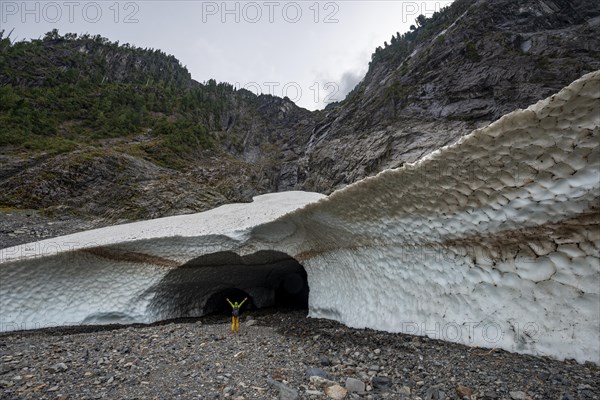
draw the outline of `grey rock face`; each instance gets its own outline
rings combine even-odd
[[[600,68],[600,60],[595,56],[600,50],[600,2],[554,0],[541,2],[530,0],[471,1],[459,0],[454,2],[439,23],[421,28],[423,34],[408,44],[408,51],[399,45],[392,45],[376,53],[365,78],[342,103],[325,111],[325,115],[314,126],[307,146],[300,159],[298,168],[306,177],[299,186],[307,190],[327,193],[387,168],[394,168],[414,161],[440,147],[451,143],[472,130],[518,108],[524,108],[556,92],[584,74]]]

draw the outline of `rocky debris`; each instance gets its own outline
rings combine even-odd
[[[401,395],[405,396],[409,396],[410,395],[412,391],[410,387],[406,386],[402,386],[402,387],[398,389],[398,393]]]
[[[282,383],[272,379],[268,378],[267,383],[272,386],[279,390],[279,400],[295,400],[299,398],[298,393],[296,390]]]
[[[438,387],[431,387],[427,389],[427,390],[424,397],[424,400],[445,400],[446,398],[446,394],[443,390]]]
[[[323,366],[327,366],[331,365],[331,360],[325,355],[320,355],[319,358],[319,363]]]
[[[336,385],[330,386],[324,389],[326,395],[330,398],[336,400],[340,400],[344,399],[347,395],[348,391],[341,386],[337,384]]]
[[[509,394],[512,400],[527,400],[529,397],[525,392],[521,391],[510,391]]]
[[[202,325],[193,320],[169,321],[151,325],[119,326],[85,326],[0,334],[0,399],[123,398],[326,399],[344,395],[346,399],[440,399],[443,392],[446,400],[463,399],[455,390],[459,387],[472,389],[471,398],[482,400],[547,399],[598,400],[600,391],[600,367],[591,363],[579,364],[571,360],[561,361],[468,347],[426,338],[349,328],[332,321],[306,318],[302,312],[271,313],[262,311],[252,313],[258,323],[250,327],[243,326],[239,335],[229,335],[229,318],[218,316],[204,317]],[[321,368],[330,375],[330,381],[320,377],[307,378],[305,371],[326,355],[332,364]],[[367,382],[364,393],[351,391],[355,381]],[[378,375],[368,375],[375,359],[379,367]]]
[[[326,379],[330,379],[329,374],[324,370],[320,368],[307,368],[306,372],[305,372],[307,377],[309,377],[309,378],[314,376],[319,377]]]
[[[473,390],[467,387],[460,385],[456,387],[456,393],[461,399],[464,397],[470,397],[472,394],[473,396]]]
[[[53,373],[63,372],[68,370],[68,368],[66,364],[61,362],[62,363],[58,363],[48,368],[49,371]]]
[[[317,397],[321,397],[326,395],[322,392],[318,390],[314,390],[308,389],[303,393],[306,395],[311,397],[309,398]]]
[[[349,376],[346,380],[345,385],[346,390],[351,393],[355,393],[362,394],[365,392],[365,385],[363,381],[350,377]]]
[[[337,384],[336,382],[319,376],[311,376],[309,379],[311,384],[315,387],[318,388],[326,388]]]
[[[375,389],[384,390],[388,390],[390,389],[392,385],[392,381],[389,377],[381,376],[376,376],[372,378],[371,382],[373,386]]]

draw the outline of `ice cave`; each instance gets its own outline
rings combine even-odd
[[[309,317],[331,318],[350,326],[421,335],[473,346],[503,349],[514,352],[600,363],[600,265],[600,202],[600,71],[580,78],[556,94],[525,109],[515,111],[416,162],[357,182],[328,196],[313,193],[289,192],[257,196],[252,203],[227,205],[204,213],[165,218],[95,230],[0,250],[0,320],[2,331],[66,324],[149,321],[221,311],[223,296],[250,296],[252,307],[264,307],[281,300],[300,307],[308,303]]]
[[[177,317],[190,317],[215,313],[230,313],[230,308],[226,300],[240,301],[245,297],[249,298],[244,309],[263,308],[275,305],[301,309],[308,308],[308,295],[309,291],[306,271],[296,260],[283,253],[272,251],[260,251],[246,256],[240,256],[233,252],[221,252],[203,255],[169,271],[156,286],[151,289],[153,296],[148,308],[155,318],[166,319]]]

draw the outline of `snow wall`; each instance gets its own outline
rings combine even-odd
[[[66,324],[118,322],[149,322],[177,316],[177,306],[166,312],[157,306],[170,293],[194,290],[198,299],[191,313],[201,314],[203,305],[214,292],[233,285],[269,302],[263,279],[271,279],[279,261],[270,259],[271,270],[261,272],[265,278],[237,273],[218,273],[219,269],[196,263],[202,256],[229,251],[248,258],[261,254],[289,254],[305,266],[310,287],[309,316],[334,319],[350,326],[421,335],[470,345],[600,363],[600,269],[599,260],[600,238],[600,71],[584,76],[556,94],[524,110],[518,110],[415,163],[355,183],[326,197],[315,193],[289,192],[256,197],[253,203],[229,205],[200,214],[173,217],[111,227],[0,250],[0,321],[2,331]],[[180,286],[165,278],[180,268],[197,268],[187,275],[204,286]],[[170,292],[164,285],[175,285]]]

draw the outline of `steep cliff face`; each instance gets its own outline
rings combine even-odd
[[[551,0],[489,1],[457,0],[445,11],[425,21],[420,28],[393,41],[387,48],[376,50],[366,76],[345,101],[330,111],[314,128],[300,168],[307,170],[307,178],[302,187],[308,190],[327,192],[384,169],[396,167],[416,160],[435,149],[454,141],[471,129],[490,122],[515,109],[524,107],[555,92],[583,74],[600,69],[600,2]]]
[[[223,125],[226,135],[231,132],[236,138],[236,143],[231,143],[228,139],[225,146],[227,152],[249,164],[259,166],[261,181],[265,186],[253,194],[288,190],[300,187],[305,177],[298,172],[298,161],[310,141],[310,134],[320,113],[308,111],[297,106],[287,98],[283,99],[269,95],[256,96],[243,90],[240,94],[244,101],[237,101],[230,111],[224,115]]]

